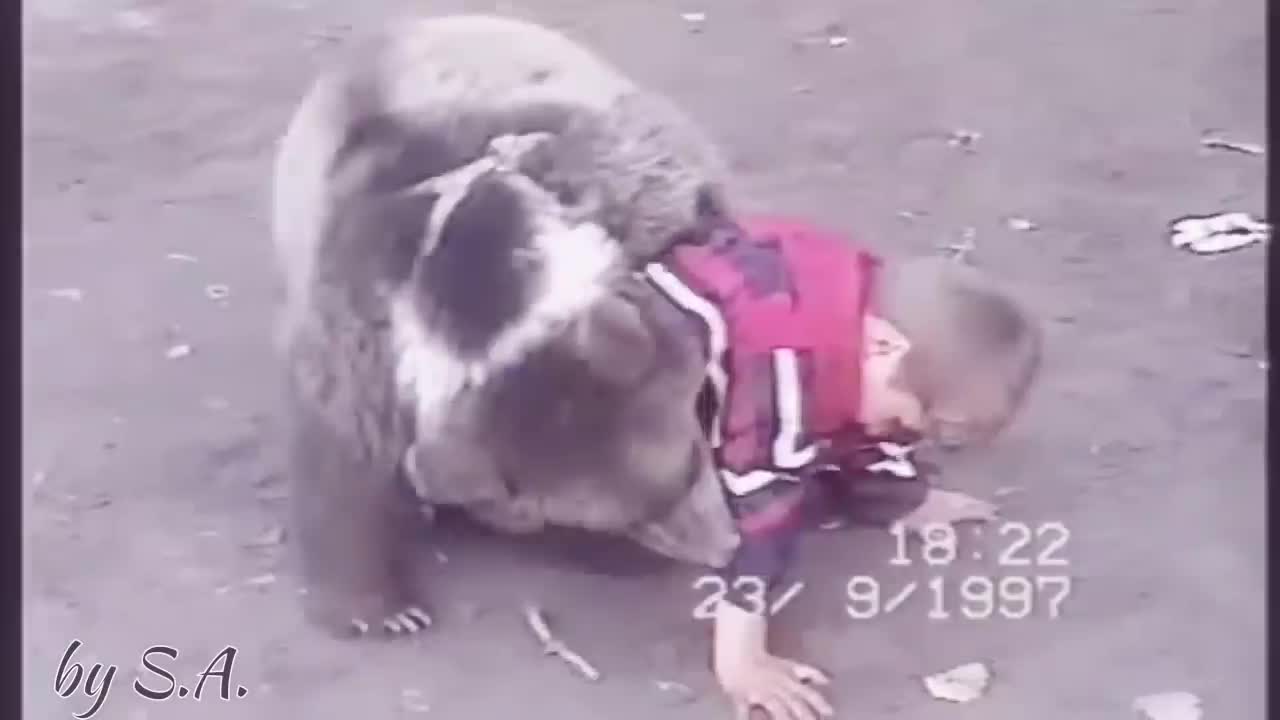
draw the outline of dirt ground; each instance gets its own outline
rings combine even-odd
[[[725,718],[730,717],[706,667],[706,629],[689,613],[707,592],[690,588],[698,569],[622,561],[608,544],[568,558],[559,543],[519,543],[460,529],[423,538],[422,570],[438,625],[410,643],[336,642],[302,624],[286,547],[254,545],[283,521],[270,321],[277,293],[265,214],[270,151],[318,64],[398,12],[467,10],[513,14],[562,28],[689,108],[728,147],[752,207],[814,216],[891,253],[933,252],[972,231],[973,261],[1012,280],[1049,328],[1046,376],[1022,421],[995,447],[949,466],[947,483],[1000,499],[1007,521],[1066,526],[1068,568],[998,567],[1014,535],[964,536],[959,559],[947,567],[890,567],[893,539],[872,529],[818,535],[807,542],[798,576],[808,584],[777,620],[780,649],[830,669],[841,718],[1124,718],[1135,695],[1181,689],[1201,696],[1208,718],[1261,718],[1264,687],[1264,252],[1259,246],[1209,258],[1173,251],[1165,224],[1181,214],[1264,209],[1264,159],[1199,147],[1205,129],[1256,142],[1264,137],[1264,4],[1259,0],[940,0],[625,2],[538,0],[517,3],[302,0],[29,0],[26,4],[25,201],[26,718],[67,718],[93,705],[81,687],[67,700],[54,693],[59,662],[72,639],[83,641],[73,661],[120,666],[97,718],[165,718]],[[1043,596],[1026,619],[964,619],[954,589],[967,575],[1036,577],[1069,574],[1074,585],[1055,620]],[[157,644],[180,650],[169,666],[187,688],[225,646],[236,647],[231,700],[219,700],[213,678],[202,697],[148,701],[133,692],[134,678],[163,691],[167,682],[139,669],[142,651]],[[878,577],[884,598],[943,577],[950,620],[928,619],[932,598],[922,589],[892,611],[857,621],[846,613],[845,582],[859,574]],[[525,600],[544,604],[557,631],[605,674],[592,685],[540,652],[517,612]],[[965,706],[930,699],[919,676],[976,659],[995,673],[986,697]],[[982,133],[967,151],[946,142],[956,128]],[[1011,215],[1035,220],[1038,230],[1018,233],[1005,225]],[[697,33],[680,13],[706,13]],[[660,689],[657,681],[684,683],[692,693]]]

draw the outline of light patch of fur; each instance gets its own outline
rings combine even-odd
[[[500,334],[489,353],[489,369],[478,369],[472,376],[475,382],[481,382],[493,369],[509,367],[555,335],[569,322],[583,315],[606,294],[612,280],[619,276],[622,266],[622,257],[617,244],[595,223],[583,223],[573,227],[562,226],[538,232],[535,238],[535,245],[545,262],[541,292],[521,320]]]
[[[401,397],[415,406],[415,413],[420,430],[437,427],[440,413],[466,386],[469,370],[468,366],[440,341],[438,334],[426,331],[408,293],[400,293],[391,298],[391,341],[396,359],[395,380]]]
[[[391,298],[392,342],[397,359],[396,382],[404,397],[414,399],[419,433],[439,426],[440,414],[459,393],[485,382],[497,372],[514,365],[546,343],[605,296],[614,280],[624,273],[623,256],[616,242],[599,226],[589,222],[569,226],[559,218],[536,211],[534,245],[542,265],[536,297],[521,317],[498,335],[482,360],[465,362],[442,343],[439,333],[424,325],[407,289]]]
[[[435,249],[448,218],[466,195],[471,185],[475,180],[499,167],[498,159],[489,156],[485,156],[460,168],[425,181],[414,188],[410,192],[433,192],[438,194],[429,217],[426,234],[420,253],[427,256]]]
[[[483,175],[498,170],[511,173],[518,171],[525,157],[550,138],[549,133],[530,133],[522,135],[505,135],[497,137],[490,141],[486,155],[470,163],[442,175],[430,178],[411,188],[407,193],[436,193],[438,197],[432,208],[425,238],[419,254],[426,255],[433,251],[448,218],[467,193],[471,185]],[[546,195],[542,189],[533,189],[532,196],[539,197]],[[530,189],[526,183],[523,189]],[[541,205],[548,205],[544,200]]]

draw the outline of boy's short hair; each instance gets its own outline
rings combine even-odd
[[[1026,310],[984,273],[949,258],[923,257],[886,264],[877,298],[877,314],[897,328],[912,344],[903,360],[897,383],[922,400],[932,435],[944,445],[957,446],[991,438],[1009,422],[1021,406],[1038,372],[1042,341],[1040,328]]]

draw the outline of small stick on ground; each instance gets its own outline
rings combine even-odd
[[[682,683],[673,681],[657,680],[655,683],[656,688],[667,696],[670,701],[677,704],[683,704],[691,702],[695,699],[695,693],[692,688]]]
[[[542,645],[545,654],[559,657],[589,681],[598,681],[601,676],[598,670],[580,655],[571,649],[552,634],[541,610],[534,606],[530,605],[525,607],[525,617],[529,626]]]
[[[1234,141],[1212,134],[1207,134],[1201,138],[1201,145],[1206,148],[1211,149],[1218,149],[1241,153],[1249,155],[1260,156],[1265,154],[1265,147],[1254,143],[1240,142]]]

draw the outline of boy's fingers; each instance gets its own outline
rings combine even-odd
[[[735,720],[750,720],[751,711],[752,705],[748,702],[741,700],[735,699],[733,703]]]
[[[782,717],[789,717],[795,720],[819,720],[818,713],[801,698],[792,693],[789,688],[785,688],[775,696],[775,700],[787,711],[788,715]]]
[[[793,676],[798,680],[802,682],[811,682],[818,685],[830,685],[830,679],[821,671],[813,667],[797,663],[792,663],[791,671]]]
[[[767,713],[770,720],[809,720],[801,716],[796,716],[791,714],[790,709],[784,701],[780,698],[775,696],[765,700],[760,704]]]
[[[834,711],[832,707],[818,691],[800,681],[792,681],[788,689],[792,695],[799,698],[802,702],[822,717],[830,717],[834,715]]]

